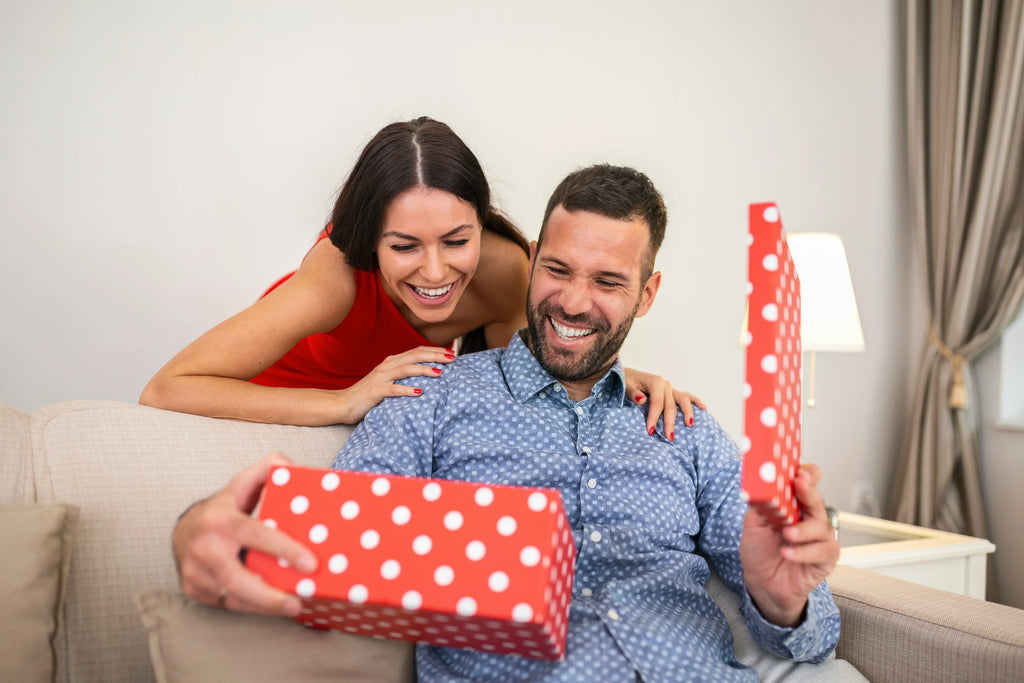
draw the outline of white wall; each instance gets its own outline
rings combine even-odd
[[[908,242],[903,180],[903,139],[897,11],[890,3],[837,0],[686,2],[667,0],[505,3],[501,8],[478,2],[377,3],[193,0],[158,5],[124,0],[86,3],[39,1],[0,4],[0,321],[0,399],[26,411],[59,399],[98,398],[134,401],[149,376],[185,343],[254,299],[273,280],[296,265],[329,211],[335,192],[363,143],[386,122],[425,113],[452,124],[483,161],[501,206],[535,236],[547,195],[561,177],[577,166],[601,160],[638,166],[655,180],[670,207],[670,231],[658,263],[666,277],[654,311],[636,324],[623,356],[628,364],[657,371],[704,398],[733,436],[740,432],[742,356],[738,339],[744,305],[746,204],[775,199],[788,231],[837,231],[845,241],[868,347],[862,354],[818,356],[817,409],[805,416],[805,457],[827,467],[823,488],[831,501],[848,508],[854,482],[870,481],[882,496],[900,440],[907,371]]]

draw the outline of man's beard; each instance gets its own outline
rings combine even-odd
[[[560,381],[574,382],[597,376],[611,366],[629,331],[640,302],[639,297],[632,314],[616,328],[611,331],[607,320],[586,315],[568,315],[562,309],[543,302],[536,306],[528,302],[527,309],[529,345],[539,363],[551,376]],[[563,323],[582,328],[594,328],[594,332],[588,335],[596,338],[590,349],[581,356],[561,348],[552,348],[547,343],[543,328],[550,325],[549,316]]]

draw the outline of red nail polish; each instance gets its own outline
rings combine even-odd
[[[448,354],[447,352],[445,356],[447,360],[452,360],[455,358],[455,354],[450,352]]]
[[[440,368],[431,368],[435,375],[440,375],[442,371]]]
[[[668,436],[670,441],[674,441],[674,432],[669,432],[669,434]]]
[[[642,402],[644,400],[644,396],[642,395],[637,395],[635,398],[635,402],[638,403]]]
[[[692,427],[694,423],[694,421],[692,417],[689,420],[688,424]]]
[[[422,389],[418,388],[414,388],[414,392],[417,396],[418,395],[422,394]]]
[[[653,435],[655,430],[655,427],[653,426],[651,427],[650,427],[648,431],[649,435]]]

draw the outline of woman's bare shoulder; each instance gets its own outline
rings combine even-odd
[[[293,276],[279,288],[293,305],[301,306],[306,312],[319,321],[316,327],[336,327],[348,315],[357,293],[354,269],[347,263],[343,254],[328,240],[320,240],[310,250]]]
[[[528,278],[528,256],[519,245],[505,238],[484,230],[481,242],[481,256],[474,279],[478,286],[478,290],[482,298],[498,308],[502,315],[510,311],[514,314],[521,314],[526,297]]]

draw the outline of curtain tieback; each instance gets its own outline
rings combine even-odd
[[[930,340],[943,357],[947,359],[952,367],[953,373],[952,384],[948,398],[948,406],[953,409],[962,410],[968,408],[968,396],[963,374],[963,366],[970,361],[967,357],[953,352],[940,338],[930,326],[928,330]]]

